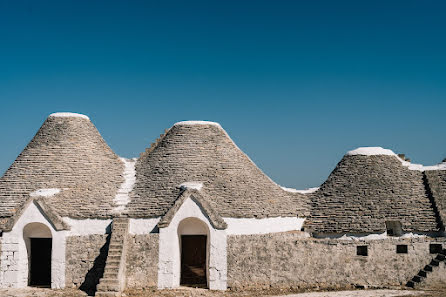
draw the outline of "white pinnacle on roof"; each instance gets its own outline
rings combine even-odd
[[[363,155],[367,156],[376,155],[383,155],[396,156],[396,155],[392,150],[381,148],[383,147],[360,147],[356,149],[348,152],[347,151],[347,155]]]
[[[50,117],[74,117],[81,118],[85,119],[90,120],[88,116],[81,114],[77,113],[65,112],[58,112],[50,114]]]
[[[220,128],[221,128],[221,125],[219,123],[210,121],[182,121],[174,124],[174,126],[183,125],[211,125],[216,126]]]
[[[402,164],[404,166],[408,167],[409,170],[423,171],[436,170],[446,170],[446,161],[439,164],[430,166],[425,166],[421,164],[414,164],[401,158],[390,149],[385,149],[381,147],[360,147],[356,149],[350,151],[345,155],[362,155],[367,156],[380,155],[395,156]]]

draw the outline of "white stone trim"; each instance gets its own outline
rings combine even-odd
[[[19,218],[10,232],[4,232],[2,239],[0,282],[0,287],[6,287],[23,288],[28,286],[28,254],[23,233],[25,226],[31,223],[40,223],[48,227],[51,232],[52,240],[51,273],[51,287],[56,289],[65,288],[65,256],[67,231],[56,231],[39,209],[34,203],[30,203]]]
[[[291,217],[287,217],[265,218],[261,219],[251,218],[229,218],[225,217],[227,218],[223,218],[227,224],[226,235],[239,235],[262,234],[275,233],[279,232],[296,231],[300,231],[306,218]]]
[[[214,229],[203,211],[195,201],[191,198],[187,198],[176,213],[168,227],[160,228],[159,233],[159,252],[158,275],[158,289],[175,288],[179,287],[180,283],[181,258],[180,251],[178,228],[180,224],[184,219],[191,218],[196,218],[206,225],[209,231],[208,240],[208,269],[207,273],[208,279],[208,287],[212,290],[227,290],[227,238],[225,230],[220,230]]]

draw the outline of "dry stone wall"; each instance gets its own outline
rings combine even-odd
[[[127,275],[127,287],[136,288],[148,287],[157,285],[159,240],[159,234],[146,234],[144,235],[137,235],[129,236],[127,250],[127,265],[126,269]]]
[[[445,246],[445,239],[390,239],[371,241],[348,241],[344,240],[304,238],[297,233],[278,233],[265,235],[240,235],[228,237],[228,286],[234,288],[259,287],[340,287],[354,285],[374,287],[379,287],[395,285],[403,285],[414,276],[436,255],[429,254],[429,243],[443,240],[443,246]],[[408,254],[396,254],[396,244],[403,244],[408,245]],[[366,245],[368,250],[368,256],[357,256],[357,245]],[[446,281],[446,275],[440,276]]]
[[[66,243],[66,287],[79,287],[83,290],[89,292],[94,291],[99,280],[102,276],[108,251],[108,235],[90,235],[86,236],[76,236],[68,237]]]

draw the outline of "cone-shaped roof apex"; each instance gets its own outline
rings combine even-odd
[[[157,216],[164,215],[173,205],[182,185],[195,181],[202,181],[202,191],[205,197],[209,197],[211,206],[223,217],[263,217],[292,216],[301,215],[307,210],[306,197],[299,193],[291,193],[283,189],[275,183],[258,168],[247,155],[242,152],[218,123],[202,121],[188,121],[175,124],[151,148],[141,155],[136,167],[136,183],[131,196],[131,201],[127,206],[130,216]]]
[[[174,126],[189,125],[210,125],[214,126],[222,128],[221,127],[221,125],[219,123],[210,121],[205,121],[199,120],[201,121],[181,121],[174,124]]]
[[[385,220],[395,220],[401,222],[404,230],[415,232],[426,232],[437,231],[437,225],[432,207],[423,182],[423,172],[412,164],[401,159],[390,150],[374,147],[370,148],[359,148],[346,154],[317,192],[312,195],[312,201],[311,224],[316,233],[346,233],[350,232],[359,233],[377,232],[381,233],[386,231]]]
[[[75,118],[80,118],[88,120],[90,120],[89,117],[83,114],[78,113],[66,112],[57,112],[49,115],[49,117],[58,117],[62,118],[66,117]]]
[[[59,215],[76,218],[101,217],[110,217],[114,206],[113,200],[119,186],[123,181],[123,163],[105,142],[93,123],[84,115],[68,113],[57,113],[49,116],[33,138],[0,180],[0,218],[12,217],[29,199],[42,194],[52,193],[45,197],[46,201]]]

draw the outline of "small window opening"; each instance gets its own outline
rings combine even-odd
[[[407,254],[408,252],[408,246],[406,245],[397,245],[397,246],[396,250],[397,254]]]
[[[430,244],[429,247],[430,254],[436,254],[441,253],[443,248],[442,249],[442,244]]]
[[[389,236],[402,236],[403,234],[402,225],[400,221],[385,221],[387,234]]]
[[[368,246],[357,246],[357,256],[368,256]]]

